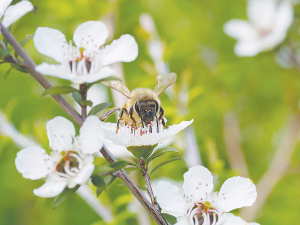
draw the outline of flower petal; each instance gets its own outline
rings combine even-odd
[[[239,40],[252,40],[257,38],[258,36],[257,30],[247,21],[238,19],[233,19],[225,23],[223,28],[225,33],[229,36]]]
[[[221,222],[217,224],[220,225],[260,225],[257,223],[246,223],[244,220],[237,216],[232,215],[234,214],[228,213],[226,213],[220,218]]]
[[[66,39],[64,34],[59,31],[58,30],[46,27],[38,27],[33,38],[34,44],[38,51],[41,53],[54,59],[58,62],[62,62],[63,60],[63,50],[66,46]]]
[[[105,46],[101,53],[102,55],[102,65],[104,66],[117,62],[130,62],[136,59],[136,58],[138,54],[138,46],[133,36],[129,35],[130,34],[126,34],[121,36],[118,40],[114,40],[110,45]]]
[[[50,197],[54,197],[58,195],[63,191],[67,184],[66,180],[61,182],[47,182],[37,189],[34,189],[33,192],[36,196],[50,198]]]
[[[91,176],[95,168],[95,165],[93,164],[88,164],[71,180],[68,186],[69,188],[73,188],[74,187],[78,184],[81,185],[87,182]],[[71,185],[74,184],[76,185]]]
[[[53,119],[47,122],[46,128],[47,130],[47,134],[49,141],[49,145],[53,150],[61,152],[61,151],[65,151],[72,150],[73,146],[72,142],[74,137],[75,137],[76,132],[74,126],[70,121],[63,117],[59,116],[58,116]]]
[[[183,189],[187,200],[192,201],[192,203],[204,203],[208,197],[209,197],[214,185],[213,184],[213,177],[210,171],[206,168],[202,166],[195,166],[191,168],[184,175],[184,180]]]
[[[81,83],[85,83],[83,82],[92,83],[98,81],[98,80],[106,78],[114,74],[116,72],[113,69],[108,66],[104,66],[106,67],[102,67],[97,73],[91,73],[87,75],[85,75],[77,76],[75,80],[72,82]]]
[[[235,46],[234,51],[237,56],[244,57],[251,57],[256,55],[262,51],[263,51],[263,48],[262,48],[260,43],[259,40],[256,40],[252,41],[239,41]]]
[[[289,28],[293,21],[294,13],[293,7],[290,1],[283,1],[279,4],[277,14],[274,23],[274,30],[279,30],[284,33],[284,37],[288,28]]]
[[[103,129],[102,121],[96,116],[91,116],[87,117],[87,118],[80,129],[80,137],[79,135],[81,145],[82,147],[82,152],[86,154],[92,154],[98,151],[102,148],[104,139],[105,139],[105,135]]]
[[[90,50],[96,48],[98,49],[100,46],[104,44],[108,36],[108,30],[106,26],[102,22],[98,21],[88,21],[78,26],[74,33],[73,39],[77,47],[83,47]]]
[[[6,11],[5,10],[4,17],[2,22],[5,28],[9,26],[27,13],[32,10],[33,10],[33,6],[31,2],[24,0],[12,6],[9,6]]]
[[[132,146],[154,145],[159,143],[163,143],[163,142],[179,132],[184,129],[194,121],[192,120],[190,121],[183,121],[179,124],[170,126],[166,129],[164,129],[158,133],[155,132],[136,136],[133,135],[130,129],[132,128],[123,127],[122,126],[117,134],[116,132],[117,124],[115,123],[104,123],[104,131],[106,135],[106,138],[110,140],[116,144],[123,145],[127,147]],[[156,131],[156,126],[152,129]],[[139,134],[139,131],[134,132]],[[162,130],[162,126],[161,124],[161,128]]]
[[[157,143],[161,143],[173,136],[180,132],[180,131],[184,129],[192,123],[193,123],[194,120],[193,119],[189,121],[183,121],[179,124],[174,125],[170,126],[166,129],[163,130],[163,135],[159,135],[161,136],[157,141]]]
[[[250,179],[241,177],[234,177],[226,180],[222,186],[218,195],[217,202],[222,201],[219,199],[225,199],[226,200],[226,204],[222,206],[217,206],[217,209],[222,212],[224,212],[222,211],[228,212],[237,208],[245,207],[246,206],[250,206],[255,202],[257,195],[256,188],[252,181]]]
[[[47,162],[50,158],[50,157],[45,151],[45,150],[39,147],[33,146],[35,147],[30,147],[23,149],[17,153],[17,156],[15,160],[16,167],[19,172],[22,173],[23,177],[28,179],[35,180],[39,179],[46,176],[49,172],[48,165],[47,167]]]
[[[1,0],[0,3],[0,20],[2,16],[3,16],[4,12],[8,6],[9,6],[12,1],[13,0]]]
[[[69,80],[72,81],[76,80],[76,75],[68,72],[66,70],[62,65],[54,64],[56,65],[45,63],[45,62],[35,67],[36,71],[37,71],[45,75],[53,76],[56,77]]]
[[[172,184],[168,182],[163,181],[159,181],[156,190],[156,199],[158,203],[162,209],[164,213],[167,213],[176,217],[181,216],[187,215],[188,208],[182,194],[179,192],[179,188]]]
[[[187,216],[183,216],[181,217],[177,217],[177,223],[173,225],[194,225],[192,224],[191,224]]]
[[[277,1],[273,0],[248,0],[247,11],[249,20],[259,29],[262,29],[269,30],[273,25],[274,20],[276,15],[277,7]]]

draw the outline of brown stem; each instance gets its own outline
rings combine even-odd
[[[149,177],[148,170],[148,169],[146,165],[145,166],[145,161],[142,159],[140,159],[139,166],[140,164],[140,168],[144,169],[143,170],[142,174],[146,183],[149,196],[154,207],[159,211],[158,205],[156,201],[155,200],[154,194],[152,189],[150,175]]]
[[[137,186],[130,178],[124,170],[124,169],[118,171],[113,175],[117,175],[124,183],[130,191],[137,199],[145,209],[152,217],[156,222],[158,224],[168,225],[167,224],[167,223],[159,212],[158,207],[157,208],[152,205],[144,196],[140,190]],[[116,161],[116,160],[112,154],[107,150],[105,146],[103,146],[103,147],[100,151],[107,161],[111,164]]]
[[[88,100],[87,99],[87,91],[86,84],[84,83],[82,84],[80,84],[80,88],[79,91],[80,89],[81,99],[84,101]],[[81,105],[82,113],[81,117],[82,117],[83,120],[85,120],[87,116],[87,105],[83,105],[85,104]]]
[[[45,76],[35,70],[36,65],[33,61],[27,54],[11,33],[3,26],[1,22],[0,23],[1,32],[11,45],[24,61],[24,65],[29,73],[46,89],[52,87],[51,83],[45,78]],[[168,225],[160,213],[151,204],[143,195],[139,189],[136,185],[130,178],[123,169],[118,171],[117,175],[124,183],[145,209],[152,217],[158,225],[159,224],[164,225]],[[58,103],[79,126],[83,125],[83,120],[79,114],[71,107],[61,95],[51,95]],[[116,161],[114,157],[104,145],[100,151],[104,157],[110,164]]]

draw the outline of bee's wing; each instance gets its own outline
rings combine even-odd
[[[157,95],[158,96],[168,87],[173,84],[176,80],[177,76],[175,73],[167,73],[169,74],[159,75],[157,77],[157,83],[155,88],[154,91]]]
[[[120,108],[111,108],[106,110],[105,110],[99,114],[99,117],[101,121],[104,121],[108,118],[114,113],[118,110],[119,112]]]
[[[130,92],[126,86],[122,81],[118,80],[111,80],[109,81],[101,81],[101,83],[121,93],[128,98],[130,98],[131,93]]]

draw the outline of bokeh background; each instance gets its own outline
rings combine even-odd
[[[223,30],[224,23],[233,18],[247,19],[246,8],[246,1],[220,0],[210,1],[150,0],[31,0],[38,7],[34,16],[31,11],[13,25],[12,32],[20,42],[26,35],[33,34],[39,26],[51,27],[62,31],[70,41],[74,31],[79,24],[91,20],[100,20],[106,23],[111,33],[108,43],[124,34],[128,33],[134,36],[139,46],[139,55],[135,61],[116,65],[119,77],[123,72],[124,80],[130,90],[139,87],[154,88],[157,74],[170,71],[179,75],[176,84],[160,97],[163,105],[169,125],[194,118],[193,126],[186,131],[180,133],[171,145],[176,146],[182,153],[184,159],[167,165],[152,175],[152,180],[168,178],[179,183],[183,181],[183,175],[191,165],[202,164],[214,173],[216,191],[227,178],[236,175],[249,177],[258,187],[258,196],[259,204],[233,213],[243,217],[248,222],[255,221],[264,225],[297,224],[300,219],[300,178],[299,117],[300,75],[296,68],[282,68],[276,62],[275,57],[279,50],[280,46],[271,51],[261,53],[254,57],[237,57],[233,50],[236,41],[225,34]],[[16,143],[20,138],[16,133],[5,135],[5,121],[11,124],[25,137],[40,144],[44,149],[48,149],[48,142],[45,127],[47,121],[58,115],[71,119],[51,97],[40,98],[43,88],[28,74],[13,69],[5,80],[6,72],[11,66],[3,63],[0,67],[0,162],[0,224],[44,225],[87,224],[97,225],[108,224],[154,224],[125,187],[117,180],[99,198],[103,207],[114,217],[113,221],[104,219],[79,195],[75,194],[59,207],[52,209],[53,199],[45,199],[34,196],[32,190],[42,185],[43,180],[33,181],[25,179],[17,172],[14,161],[17,153],[22,147],[22,143]],[[296,47],[299,40],[299,5],[294,5],[295,17],[286,40],[282,45],[293,42]],[[118,106],[122,100],[105,87],[98,86],[89,99],[106,99]],[[24,48],[37,64],[51,59],[38,53],[31,40]],[[72,85],[69,81],[48,77],[53,85]],[[135,173],[129,175],[140,185],[144,185],[142,175]],[[175,155],[166,155],[154,162],[152,166],[170,158]],[[71,104],[75,105],[70,95],[64,95]],[[98,158],[99,163],[105,163],[104,159]]]

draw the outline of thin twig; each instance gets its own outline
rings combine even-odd
[[[1,22],[0,23],[1,32],[4,36],[24,61],[27,71],[46,89],[52,87],[51,83],[45,78],[45,76],[35,70],[35,64],[31,58],[27,54],[11,33],[3,26]],[[121,179],[131,192],[138,200],[145,209],[150,214],[157,224],[167,225],[167,223],[162,216],[159,211],[157,211],[153,205],[149,202],[141,192],[137,186],[130,178],[127,174],[124,169],[118,171],[118,177]],[[83,123],[83,120],[79,114],[70,106],[62,96],[58,95],[51,95],[58,103],[69,115],[80,127]],[[100,151],[104,157],[110,164],[117,161],[107,148],[104,146]]]
[[[156,222],[156,223],[160,224],[167,225],[167,223],[164,219],[160,213],[144,196],[140,190],[137,186],[130,178],[124,170],[125,169],[123,169],[118,171],[113,175],[117,175],[124,183],[131,192],[137,199],[145,209],[152,217]],[[111,164],[116,161],[116,160],[112,154],[107,150],[105,146],[100,150],[100,151],[110,164]]]
[[[142,174],[146,183],[148,192],[150,198],[152,203],[157,210],[159,210],[157,202],[155,200],[154,195],[151,184],[151,180],[149,175],[148,173],[148,169],[146,165],[145,166],[145,161],[142,159],[140,159],[139,164],[141,169],[143,169]]]
[[[264,175],[257,185],[257,190],[258,196],[255,203],[251,207],[243,208],[240,213],[243,218],[248,221],[254,221],[258,213],[264,205],[275,186],[279,181],[287,172],[290,164],[291,157],[294,152],[299,141],[300,119],[300,115],[296,115],[295,117],[291,119],[289,124],[288,129],[283,138],[272,161],[267,172]]]

